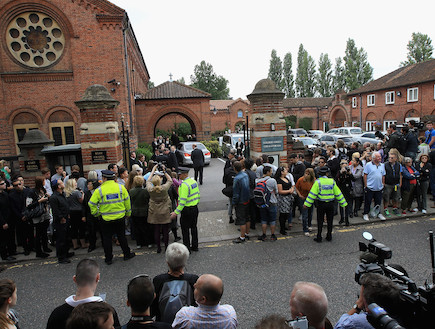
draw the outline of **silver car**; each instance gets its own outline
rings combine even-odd
[[[180,143],[177,148],[177,152],[181,155],[180,158],[183,158],[182,163],[179,163],[179,165],[192,165],[193,163],[191,159],[191,153],[193,149],[191,145],[196,144],[198,149],[202,150],[203,154],[204,152],[205,165],[209,165],[211,160],[211,153],[202,143],[198,142],[194,142],[188,141],[190,142],[180,142]]]

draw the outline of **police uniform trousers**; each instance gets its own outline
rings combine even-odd
[[[199,211],[197,205],[193,206],[185,206],[181,212],[180,222],[182,233],[183,240],[183,244],[190,250],[198,250],[198,236],[197,223]],[[190,243],[190,233],[192,237],[192,241]]]
[[[105,261],[111,261],[113,258],[112,235],[116,234],[125,258],[126,257],[130,256],[130,249],[127,240],[125,236],[125,221],[123,216],[122,218],[114,220],[109,221],[101,220],[100,224],[102,235],[103,241],[103,245],[105,256]]]
[[[329,202],[325,202],[319,200],[317,204],[317,223],[318,229],[317,234],[317,238],[321,240],[322,238],[322,231],[325,214],[326,214],[327,222],[327,237],[331,238],[332,236],[333,221],[334,213],[334,203],[333,201]]]

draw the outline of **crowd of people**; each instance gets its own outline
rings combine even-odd
[[[347,146],[339,138],[335,145],[326,145],[313,150],[312,161],[306,161],[304,153],[294,153],[289,156],[289,163],[281,163],[277,166],[273,164],[274,159],[266,154],[254,160],[238,155],[236,148],[230,151],[224,170],[223,179],[225,187],[221,192],[228,197],[228,210],[229,222],[240,226],[241,235],[233,242],[240,243],[249,238],[249,230],[255,228],[259,222],[262,227],[262,234],[259,239],[265,241],[267,226],[270,226],[270,240],[276,241],[275,228],[279,220],[280,234],[285,235],[292,227],[292,223],[299,208],[304,234],[309,237],[312,229],[313,206],[317,207],[317,236],[313,239],[317,242],[322,242],[322,227],[324,222],[328,225],[326,240],[331,242],[333,217],[338,214],[338,206],[340,206],[340,225],[350,225],[354,217],[361,217],[366,221],[376,217],[382,220],[395,216],[400,216],[418,212],[427,213],[428,207],[428,190],[435,196],[435,131],[431,122],[427,122],[427,130],[424,136],[419,136],[419,132],[411,122],[409,126],[404,126],[399,133],[394,124],[390,125],[385,136],[377,132],[380,139],[377,144],[355,142]]]
[[[165,254],[168,271],[151,278],[148,274],[141,274],[130,279],[127,285],[127,305],[130,309],[132,315],[126,324],[121,323],[115,309],[104,301],[105,296],[95,296],[97,287],[102,277],[98,263],[92,259],[83,259],[77,264],[73,280],[77,290],[49,314],[46,329],[106,329],[120,328],[124,329],[155,328],[197,329],[210,328],[235,329],[238,325],[236,307],[220,303],[224,290],[223,280],[214,274],[204,274],[200,276],[185,271],[190,252],[184,244],[172,243],[167,249]],[[358,298],[350,310],[342,315],[334,327],[327,317],[329,305],[327,295],[321,286],[312,282],[296,282],[289,294],[289,304],[288,317],[272,314],[257,320],[256,329],[280,328],[307,328],[322,329],[326,328],[345,329],[357,328],[374,329],[367,319],[370,304],[375,303],[386,311],[391,316],[403,324],[411,324],[412,312],[400,296],[400,287],[388,278],[377,273],[365,273],[360,278],[361,291]],[[16,313],[13,309],[17,302],[17,287],[11,279],[0,279],[0,329],[18,329],[20,323]]]

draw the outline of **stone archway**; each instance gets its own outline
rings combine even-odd
[[[186,114],[178,111],[177,110],[173,110],[173,111],[168,112],[161,116],[156,120],[152,132],[153,130],[153,135],[156,136],[157,135],[156,130],[157,132],[157,127],[160,121],[166,117],[174,114],[182,116],[183,118],[187,120],[191,127],[191,132],[192,136],[193,134],[197,135],[197,128],[194,121]]]

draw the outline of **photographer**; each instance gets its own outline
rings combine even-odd
[[[352,328],[367,329],[373,329],[372,325],[367,320],[367,308],[371,303],[375,303],[384,308],[388,312],[390,316],[397,319],[397,315],[399,314],[400,298],[400,289],[395,283],[386,277],[376,273],[365,273],[360,280],[361,288],[358,300],[356,302],[352,308],[347,313],[342,315],[333,329],[348,329]]]
[[[172,177],[166,172],[166,168],[160,164],[156,164],[153,168],[146,182],[146,188],[149,193],[150,197],[147,222],[154,225],[154,238],[157,245],[157,253],[161,253],[160,238],[160,232],[162,232],[165,248],[167,248],[169,240],[169,232],[171,220],[170,214],[172,210],[172,206],[168,191],[172,184]],[[164,175],[166,178],[166,182],[162,184]],[[157,171],[158,168],[165,172]]]
[[[352,205],[353,201],[351,195],[352,184],[353,176],[350,170],[350,168],[346,160],[342,159],[340,163],[340,170],[336,177],[336,182],[348,204],[346,207],[340,207],[340,216],[341,218],[338,224],[342,225],[344,222],[346,226],[349,226],[349,217],[353,217],[352,211]]]

